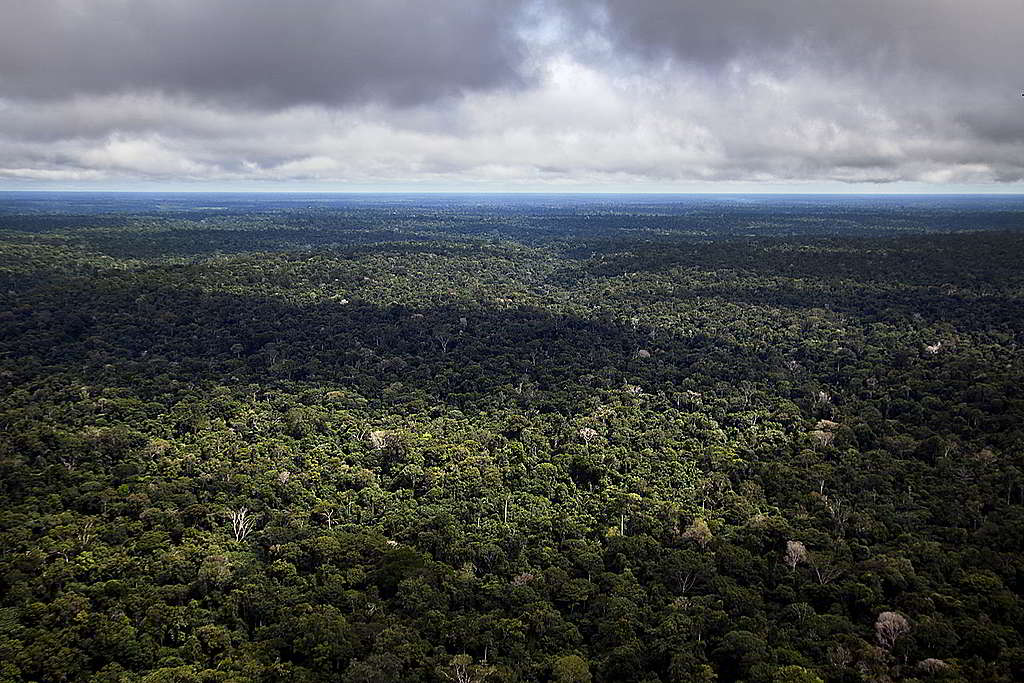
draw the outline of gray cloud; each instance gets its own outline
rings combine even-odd
[[[295,3],[278,0],[46,0],[10,0],[4,4],[0,35],[0,93],[7,96],[52,98],[84,93],[111,93],[154,90],[220,100],[279,106],[313,103],[341,103],[377,99],[403,104],[427,101],[469,90],[522,84],[524,50],[518,32],[525,6],[519,0],[304,0]]]
[[[1024,4],[1017,0],[862,0],[858,2],[809,0],[702,2],[691,0],[307,0],[295,3],[265,0],[9,0],[0,34],[0,179],[7,183],[108,182],[272,183],[323,186],[528,188],[713,189],[713,183],[971,183],[989,186],[1024,183],[1024,103],[1016,29],[1024,23]]]
[[[1021,57],[1020,27],[1024,25],[1024,4],[1016,0],[840,0],[825,2],[821,0],[731,0],[720,2],[697,0],[564,0],[574,20],[608,36],[620,48],[650,57],[670,56],[707,67],[720,67],[737,58],[755,58],[778,68],[786,63],[836,69],[841,73],[854,72],[890,75],[893,69],[907,69],[956,80],[1019,79]]]
[[[753,65],[777,75],[811,69],[833,80],[833,90],[856,88],[885,97],[888,106],[915,117],[917,125],[930,126],[935,118],[951,116],[974,135],[992,141],[1020,141],[1024,134],[1020,94],[1024,84],[1024,44],[1019,33],[1024,24],[1024,3],[1019,0],[797,0],[704,2],[700,0],[564,0],[573,21],[605,37],[612,45],[613,60],[628,54],[647,61],[669,60],[685,68],[705,69],[721,79],[738,65]]]

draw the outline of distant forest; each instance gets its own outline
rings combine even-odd
[[[0,193],[0,683],[88,681],[166,683],[353,681],[767,683],[1024,680],[1024,197],[790,196],[301,195]]]

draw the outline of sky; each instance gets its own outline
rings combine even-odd
[[[1024,0],[345,0],[4,0],[0,33],[0,190],[49,189],[102,190],[719,192],[1024,192]]]

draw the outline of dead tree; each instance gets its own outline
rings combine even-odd
[[[826,585],[839,578],[845,573],[845,570],[832,563],[819,555],[808,553],[807,559],[820,585]]]
[[[910,625],[908,620],[901,614],[894,612],[887,611],[879,614],[874,625],[878,641],[881,646],[887,650],[891,650],[899,638],[910,631]]]
[[[258,520],[258,515],[252,515],[247,507],[240,507],[239,509],[231,511],[228,514],[231,520],[236,541],[244,541],[253,531]]]
[[[808,557],[808,553],[805,545],[798,541],[791,540],[787,542],[784,558],[785,564],[790,567],[791,571],[795,571],[796,566],[807,562]]]
[[[844,504],[843,500],[837,496],[822,495],[822,499],[828,512],[834,523],[837,534],[841,537],[845,535],[846,526],[849,520],[851,513],[849,505]]]

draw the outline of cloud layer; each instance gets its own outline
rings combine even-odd
[[[1024,178],[1024,99],[1020,95],[1022,51],[1013,32],[1024,23],[1024,5],[1017,0],[906,0],[734,2],[533,0],[309,0],[298,4],[258,0],[51,0],[10,0],[0,30],[0,187],[193,184],[200,187],[511,189],[713,189],[730,184],[915,183],[1021,189]]]
[[[508,27],[516,25],[524,8],[513,0],[442,0],[438,3],[415,0],[304,0],[298,3],[275,0],[13,0],[6,4],[0,38],[0,82],[6,95],[51,98],[83,93],[104,94],[155,90],[230,103],[277,107],[315,103],[334,105],[369,99],[411,104],[471,89],[514,83],[521,79],[520,41]]]

